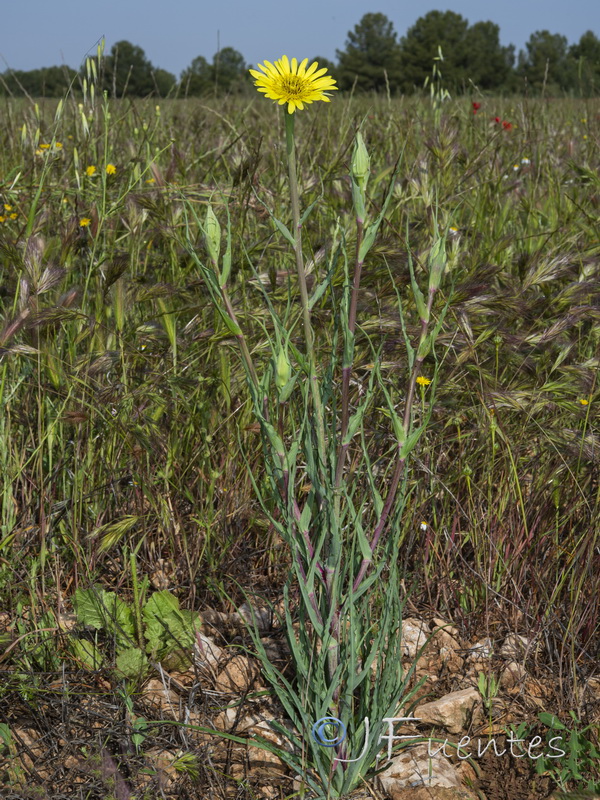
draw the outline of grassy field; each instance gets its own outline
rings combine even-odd
[[[298,290],[293,253],[270,214],[291,225],[282,114],[262,98],[217,101],[109,102],[90,95],[57,103],[3,101],[0,155],[0,433],[1,514],[0,548],[1,769],[8,797],[64,796],[58,793],[23,794],[36,775],[9,766],[20,745],[11,738],[12,714],[43,716],[50,685],[65,676],[78,698],[101,674],[117,715],[134,720],[130,664],[115,672],[115,638],[74,640],[69,619],[92,585],[113,593],[130,609],[141,647],[140,607],[155,592],[169,590],[188,615],[209,607],[231,612],[250,594],[277,604],[290,569],[291,554],[256,497],[252,479],[270,502],[264,451],[235,337],[215,301],[197,259],[207,262],[202,226],[209,201],[224,230],[229,214],[232,258],[228,294],[260,375],[271,369],[275,332],[265,296],[300,341]],[[469,99],[448,101],[436,117],[428,100],[343,97],[295,115],[302,208],[315,204],[302,229],[309,291],[330,275],[328,287],[312,306],[316,359],[322,371],[342,345],[335,329],[348,263],[352,264],[357,237],[349,173],[355,132],[360,125],[371,159],[367,212],[375,218],[390,191],[388,208],[363,268],[350,395],[353,409],[368,389],[375,360],[394,407],[403,408],[407,357],[399,306],[409,338],[421,328],[410,281],[409,254],[422,289],[436,229],[446,236],[447,271],[431,312],[441,324],[435,349],[423,361],[422,375],[437,382],[432,406],[427,384],[418,389],[414,414],[430,421],[407,465],[398,572],[414,608],[438,610],[471,636],[510,631],[538,636],[543,645],[539,668],[555,676],[557,691],[548,711],[590,722],[579,691],[600,658],[600,445],[597,408],[600,331],[600,101],[480,98],[476,114]],[[388,402],[376,385],[361,431],[375,471],[385,485],[394,448]],[[225,783],[183,762],[181,798],[227,795]],[[102,770],[97,771],[67,797],[107,797]],[[347,462],[357,495],[368,501],[369,486],[351,446]],[[278,428],[285,442],[293,441],[299,420],[282,412]],[[139,747],[128,756],[134,771]]]

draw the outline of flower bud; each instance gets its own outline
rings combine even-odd
[[[352,174],[361,190],[365,192],[370,173],[370,158],[361,133],[359,130],[356,134],[355,146],[351,164]]]
[[[207,208],[204,231],[206,248],[212,261],[217,264],[219,259],[221,242],[221,229],[220,224],[212,209],[210,202]]]
[[[431,249],[429,257],[429,268],[430,270],[429,285],[430,290],[437,290],[440,285],[442,277],[445,271],[447,262],[445,238],[437,238]]]
[[[291,366],[284,348],[280,349],[277,357],[275,382],[276,386],[279,390],[283,389],[288,383],[291,377]]]

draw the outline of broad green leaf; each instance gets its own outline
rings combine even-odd
[[[97,629],[104,629],[116,633],[119,638],[133,637],[135,629],[133,612],[115,593],[106,591],[97,587],[88,589],[77,589],[73,598],[73,604],[78,620],[85,625]]]
[[[6,746],[11,747],[13,742],[11,731],[9,726],[5,723],[0,723],[0,738]]]
[[[143,651],[136,647],[132,647],[124,650],[119,654],[116,660],[116,672],[127,678],[135,679],[133,678],[143,677],[149,668],[148,660]]]
[[[102,665],[103,661],[103,657],[101,652],[93,642],[85,639],[71,638],[70,643],[71,649],[75,657],[91,670],[99,669]]]

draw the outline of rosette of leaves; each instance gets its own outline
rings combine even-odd
[[[114,593],[95,586],[87,589],[77,589],[73,599],[74,608],[78,621],[87,628],[102,631],[110,636],[114,642],[116,650],[116,671],[121,677],[132,678],[143,677],[148,671],[153,662],[159,661],[168,669],[185,669],[191,664],[195,639],[195,628],[200,622],[197,612],[180,609],[178,599],[169,591],[155,592],[144,602],[139,613]],[[97,643],[83,638],[72,638],[72,648],[75,656],[90,668],[98,668],[104,661],[103,655]]]

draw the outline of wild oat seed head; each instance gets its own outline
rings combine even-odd
[[[338,89],[333,78],[326,74],[327,68],[318,69],[318,62],[313,62],[307,70],[308,59],[304,59],[299,65],[295,57],[291,61],[284,55],[273,64],[265,60],[264,64],[257,64],[262,73],[252,69],[248,70],[255,79],[255,87],[268,98],[276,101],[281,105],[287,104],[287,110],[291,115],[296,109],[303,110],[304,105],[320,100],[326,102],[330,102],[327,91]]]

